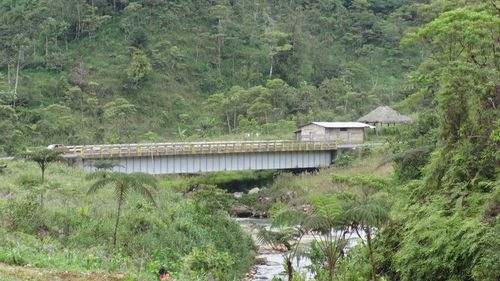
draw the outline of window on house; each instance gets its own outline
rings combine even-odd
[[[345,128],[340,128],[340,131],[347,131],[349,129]]]

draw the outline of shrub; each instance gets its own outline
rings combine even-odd
[[[345,167],[350,165],[353,159],[352,158],[349,154],[343,152],[339,152],[336,157],[335,160],[335,165],[341,167]]]
[[[41,184],[41,180],[40,177],[31,173],[23,173],[25,174],[21,174],[16,180],[17,184],[25,188],[31,188],[37,186]]]
[[[24,198],[11,200],[6,203],[2,211],[3,216],[7,223],[7,228],[10,230],[19,231],[31,234],[37,234],[41,229],[45,228],[43,216],[43,210],[40,209],[40,204],[36,199],[36,195],[30,194]]]
[[[230,256],[227,252],[221,252],[216,249],[214,245],[210,244],[202,248],[193,248],[191,252],[184,259],[184,271],[188,273],[187,276],[200,278],[204,277],[208,280],[231,280],[229,276],[229,270],[234,263]]]

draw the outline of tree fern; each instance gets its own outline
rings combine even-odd
[[[101,189],[108,186],[114,186],[114,191],[117,202],[117,212],[116,221],[113,234],[113,247],[116,247],[116,239],[118,226],[121,213],[121,208],[124,200],[132,190],[133,191],[141,195],[154,205],[156,205],[151,191],[157,188],[157,179],[150,175],[142,173],[136,173],[128,174],[116,172],[108,173],[100,171],[90,174],[86,176],[87,180],[95,180],[88,190],[88,194],[96,193]]]

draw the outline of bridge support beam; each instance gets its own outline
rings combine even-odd
[[[240,153],[200,154],[168,155],[136,156],[132,157],[118,157],[106,158],[116,161],[117,165],[112,170],[127,173],[140,172],[151,174],[172,174],[195,173],[226,171],[251,170],[280,169],[292,169],[313,168],[328,167],[334,158],[334,151],[326,150],[319,151],[286,151],[280,152],[276,151],[268,152]],[[89,171],[95,170],[90,164],[91,159],[84,159],[77,164]]]

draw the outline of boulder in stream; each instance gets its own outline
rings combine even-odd
[[[233,199],[241,199],[243,197],[244,193],[242,192],[234,192],[232,195]]]
[[[287,203],[291,201],[292,199],[296,197],[296,192],[292,191],[288,191],[284,193],[283,193],[280,198],[282,202]]]
[[[260,197],[259,199],[260,203],[265,204],[273,204],[275,202],[274,198],[266,196],[267,197]]]
[[[251,189],[248,191],[249,196],[251,194],[255,194],[259,193],[260,189],[257,187],[255,187]]]
[[[265,265],[269,262],[268,261],[266,257],[257,257],[255,261],[255,264],[258,265]]]
[[[229,212],[232,216],[241,217],[249,217],[253,215],[253,213],[250,207],[247,206],[242,204],[234,204],[229,211]]]

